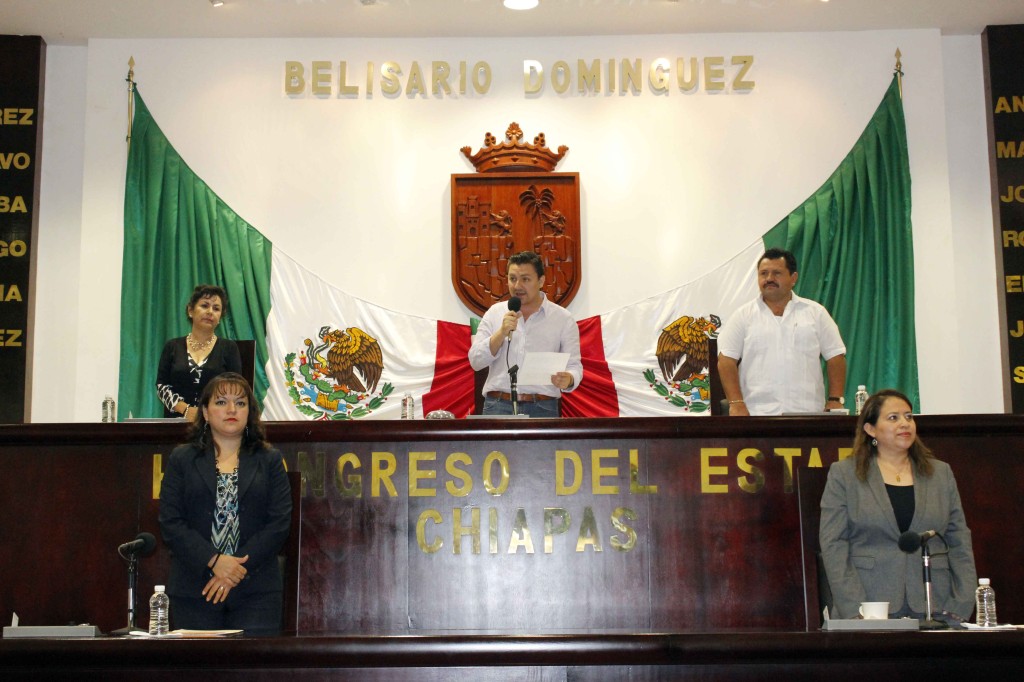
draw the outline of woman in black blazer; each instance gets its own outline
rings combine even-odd
[[[277,555],[289,533],[291,510],[290,488],[280,452],[266,444],[253,391],[241,374],[227,373],[215,377],[202,392],[199,414],[190,431],[191,442],[177,447],[170,455],[161,486],[159,519],[163,538],[171,551],[171,568],[168,583],[172,627],[188,629],[242,629],[248,634],[276,634],[280,629],[282,614],[282,580]]]

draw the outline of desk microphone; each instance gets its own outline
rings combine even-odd
[[[117,635],[126,635],[137,630],[135,623],[137,575],[137,566],[140,554],[144,556],[152,553],[156,546],[156,539],[153,534],[146,532],[140,532],[133,541],[121,544],[118,548],[118,553],[128,564],[128,619],[127,627],[111,633]]]
[[[945,623],[933,619],[932,600],[932,583],[930,569],[930,556],[928,541],[933,537],[939,536],[945,542],[944,538],[932,529],[920,534],[911,531],[903,532],[898,541],[898,545],[901,550],[907,553],[912,553],[920,549],[922,555],[923,573],[923,579],[926,601],[926,618],[920,620],[919,627],[923,630],[931,630],[944,629],[948,627]]]
[[[899,548],[906,553],[911,553],[921,548],[929,540],[937,535],[937,531],[930,530],[920,534],[910,531],[904,532],[900,537],[898,541]]]
[[[142,532],[137,535],[135,540],[122,544],[118,548],[118,552],[123,556],[128,553],[137,553],[145,555],[153,551],[156,545],[156,540],[153,534],[146,532]]]
[[[521,310],[521,299],[517,297],[513,296],[508,300],[508,310],[517,313]],[[508,334],[508,340],[511,341],[512,331],[510,330]]]

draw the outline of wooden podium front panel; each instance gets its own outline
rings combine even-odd
[[[637,604],[646,602],[649,589],[648,555],[640,545],[629,552],[614,550],[609,538],[618,534],[610,520],[620,497],[587,493],[559,496],[555,489],[555,444],[549,441],[479,441],[465,442],[317,443],[314,447],[323,454],[324,496],[308,495],[304,500],[302,582],[299,631],[353,631],[368,627],[392,630],[557,630],[587,628],[603,622],[604,627],[647,629],[649,616]],[[398,465],[389,480],[396,494],[383,485],[375,497],[370,474],[374,454]],[[363,497],[346,497],[333,480],[343,454],[350,460],[341,468],[344,488],[353,474],[362,475]],[[628,453],[618,475],[607,480],[629,489]],[[435,477],[418,479],[410,489],[409,460],[421,458],[415,470]],[[582,523],[594,531],[580,552],[576,550]],[[641,522],[648,513],[646,497],[635,496]],[[458,479],[447,473],[446,466],[457,461],[462,473]],[[321,585],[333,585],[333,599],[323,599]],[[457,542],[453,534],[456,521],[467,530]],[[647,530],[630,521],[642,538]],[[448,482],[459,486],[454,495],[447,490]],[[353,470],[350,459],[358,458],[361,468]],[[490,460],[488,479],[485,483],[484,462]],[[506,476],[508,488],[497,490]],[[308,480],[319,476],[304,470]],[[552,531],[545,534],[545,516]]]
[[[730,439],[659,441],[653,444],[651,480],[660,481],[658,508],[651,515],[652,581],[655,585],[651,600],[652,630],[707,630],[752,627],[803,629],[804,610],[788,607],[802,605],[803,594],[796,495],[785,491],[785,461],[772,455],[767,443],[746,439],[741,448]],[[737,465],[737,454],[744,449],[762,451],[763,460],[742,460],[754,473],[743,472]],[[751,493],[738,486],[742,480]]]
[[[697,419],[469,420],[329,424],[296,422],[269,424],[267,434],[304,481],[298,629],[300,633],[451,633],[477,631],[544,633],[587,631],[667,632],[733,629],[801,630],[805,627],[797,498],[791,468],[829,466],[850,443],[854,418],[708,418]],[[184,434],[181,423],[155,424],[35,425],[0,427],[0,576],[0,620],[17,610],[23,624],[96,623],[106,632],[125,626],[128,573],[115,548],[145,530],[159,536],[154,485],[166,456]],[[1011,623],[1024,618],[1024,596],[1015,589],[1024,560],[1024,544],[1007,541],[1009,521],[1024,486],[1024,418],[1007,416],[919,418],[919,431],[936,453],[953,467],[973,537],[978,574],[994,580],[1001,617]],[[168,553],[161,541],[155,555],[139,561],[139,624],[147,618],[146,598],[167,575]],[[456,544],[454,526],[457,517],[465,530]]]
[[[409,443],[344,444],[344,454],[357,456],[362,463],[364,499],[344,498],[329,480],[323,498],[305,497],[300,631],[353,631],[374,622],[379,627],[419,630],[487,630],[551,632],[596,628],[636,631],[714,629],[755,625],[798,630],[805,624],[795,494],[784,492],[784,459],[766,460],[766,490],[751,494],[737,488],[725,494],[701,493],[701,446],[726,447],[700,441],[623,439],[533,441],[417,442],[415,452],[434,453],[436,459],[422,466],[438,478],[421,480],[419,487],[436,491],[434,496],[409,496]],[[398,496],[369,497],[368,472],[373,451],[390,453],[400,464],[392,480]],[[445,460],[453,453],[463,454],[473,463],[463,468],[472,478],[472,490],[463,498],[446,493]],[[508,464],[508,488],[497,495],[485,491],[483,463],[493,453],[501,453]],[[560,468],[564,484],[571,484],[576,472],[559,451],[580,456],[581,488],[570,495],[557,492]],[[637,453],[639,492],[630,492],[630,453]],[[457,554],[453,534],[457,514],[463,527],[480,529],[462,536]],[[606,470],[597,483],[609,492],[594,493],[594,459]],[[325,457],[326,472],[336,472],[339,455]],[[320,585],[335,585],[335,599],[324,600]],[[502,464],[490,465],[495,484]],[[359,575],[370,566],[369,586]],[[317,444],[327,452],[338,444]]]
[[[333,479],[340,445],[320,443],[303,447],[299,452],[317,452],[315,469],[309,462],[289,463],[289,467],[300,466],[306,486],[303,500],[302,549],[300,569],[299,612],[298,632],[401,632],[408,628],[405,592],[408,572],[406,557],[406,514],[402,506],[386,498],[342,498]],[[338,454],[328,458],[327,452]],[[312,490],[322,486],[322,491]]]
[[[12,612],[18,613],[22,625],[62,625],[72,623],[93,623],[106,632],[127,626],[128,585],[127,565],[116,552],[119,545],[133,540],[142,529],[160,536],[156,524],[156,503],[151,500],[152,470],[146,447],[131,444],[128,439],[116,445],[75,437],[73,442],[62,442],[59,426],[48,425],[38,444],[0,442],[0,545],[0,620],[10,625]],[[148,599],[154,583],[152,569],[166,557],[141,559],[138,625],[148,618]],[[166,564],[159,575],[166,576]]]
[[[415,628],[444,630],[472,628],[535,632],[586,629],[597,623],[613,629],[646,630],[650,621],[647,609],[636,606],[646,604],[650,592],[647,495],[629,495],[629,453],[606,441],[484,441],[463,444],[456,450],[467,454],[474,463],[465,469],[472,475],[472,491],[465,498],[440,493],[437,498],[409,498],[410,621]],[[604,486],[625,491],[619,494],[593,494],[590,452],[596,447],[606,448]],[[490,458],[491,485],[500,486],[503,461],[507,461],[507,490],[487,492],[483,464]],[[564,485],[574,487],[576,476],[573,455],[579,455],[580,491],[558,493],[556,469],[562,469]],[[421,538],[416,526],[425,518],[442,519],[440,524],[427,521]],[[455,540],[456,517],[469,533]],[[426,541],[440,546],[430,554],[421,545]],[[627,519],[625,509],[635,512],[636,520]],[[634,546],[630,539],[630,530],[640,538]],[[616,529],[613,519],[631,530]]]

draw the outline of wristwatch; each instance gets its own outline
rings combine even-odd
[[[844,396],[829,396],[826,402],[837,402],[841,405],[845,405],[845,400]]]

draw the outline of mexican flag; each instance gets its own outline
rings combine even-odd
[[[413,395],[419,416],[440,408],[464,417],[474,404],[474,374],[467,361],[471,325],[398,313],[349,295],[334,283],[325,281],[273,244],[222,201],[190,168],[163,134],[136,88],[125,192],[122,278],[119,419],[162,415],[155,388],[157,362],[165,340],[188,333],[183,306],[196,283],[214,283],[226,288],[231,306],[219,330],[226,338],[255,340],[255,388],[268,420],[398,419],[402,395]],[[617,310],[579,320],[585,380],[563,400],[563,416],[693,416],[709,414],[707,341],[739,306],[758,295],[755,278],[756,262],[767,246],[793,250],[799,265],[798,294],[821,302],[835,318],[848,348],[847,398],[851,400],[857,385],[898,388],[918,402],[909,163],[902,105],[895,78],[864,131],[833,174],[794,211],[704,277]]]
[[[418,417],[439,408],[463,415],[473,408],[474,375],[466,360],[470,341],[470,326],[397,313],[354,297],[314,275],[285,254],[275,250],[272,257],[271,306],[266,327],[268,385],[263,403],[265,417],[270,420],[313,419],[400,418],[401,400],[406,393],[413,396]]]

